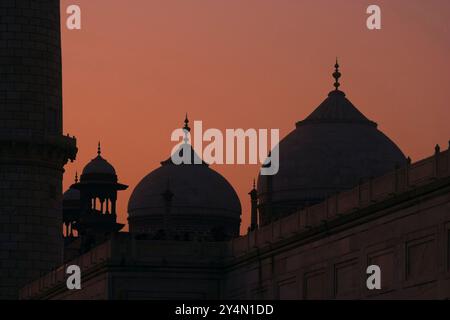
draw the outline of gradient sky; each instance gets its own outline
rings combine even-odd
[[[77,161],[67,165],[64,180],[65,189],[73,182],[75,171],[81,172],[85,164],[96,155],[97,141],[101,141],[104,156],[116,167],[120,182],[130,185],[130,189],[119,194],[119,221],[126,223],[128,198],[139,181],[168,157],[174,143],[170,141],[170,133],[181,125],[187,111],[192,120],[202,120],[205,128],[279,128],[282,137],[294,129],[295,122],[304,118],[316,108],[332,88],[331,75],[335,57],[339,56],[342,74],[342,89],[350,100],[402,149],[414,161],[432,155],[436,143],[447,149],[450,136],[450,85],[450,0],[397,0],[393,1],[327,0],[62,0],[63,26],[64,131],[77,137],[79,150]],[[239,166],[222,165],[212,167],[227,178],[239,194],[243,207],[242,232],[249,225],[249,199],[247,194],[258,171],[257,165]],[[82,31],[70,31],[65,28],[66,6],[76,4],[82,8]],[[382,8],[382,31],[369,31],[366,27],[366,8],[372,3]]]

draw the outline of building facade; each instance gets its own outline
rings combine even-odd
[[[252,223],[246,236],[238,236],[233,230],[239,225],[240,203],[231,185],[201,161],[193,162],[192,158],[198,157],[187,139],[175,155],[191,152],[188,163],[175,165],[172,157],[145,177],[136,187],[129,201],[130,233],[110,232],[109,237],[86,252],[73,255],[58,269],[25,287],[20,293],[23,299],[450,299],[450,149],[442,152],[437,145],[432,156],[412,164],[410,158],[405,158],[400,149],[354,106],[339,89],[339,67],[336,62],[335,89],[305,120],[298,123],[295,130],[280,142],[280,172],[275,176],[259,176],[258,186],[250,191]],[[65,282],[67,266],[73,264],[81,267],[83,283],[81,290],[68,290]],[[380,269],[381,289],[370,290],[367,285],[369,265]],[[214,237],[216,230],[222,230],[222,237]],[[183,127],[188,131],[188,119]]]
[[[361,184],[352,189],[332,196],[320,203],[303,209],[232,240],[223,242],[177,241],[138,239],[131,234],[118,234],[89,252],[70,261],[56,270],[28,285],[20,292],[23,299],[450,299],[450,150],[442,152],[437,148],[433,156],[413,164],[409,163],[386,174]],[[82,290],[67,290],[65,269],[70,263],[81,266],[83,278]],[[366,270],[369,265],[378,265],[381,270],[381,290],[368,290],[366,284],[367,277]]]

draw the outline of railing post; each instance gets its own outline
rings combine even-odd
[[[406,183],[406,188],[407,190],[410,186],[410,171],[411,163],[411,159],[409,156],[407,159],[406,169],[405,171],[406,175],[405,173]]]
[[[439,173],[439,166],[438,168],[440,152],[440,146],[438,144],[435,146],[435,150],[434,159],[433,168],[434,178],[436,178],[437,180]]]

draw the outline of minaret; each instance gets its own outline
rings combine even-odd
[[[0,299],[16,299],[21,287],[62,263],[62,254],[63,242],[61,234],[62,212],[62,190],[63,166],[70,160],[74,160],[77,152],[75,139],[62,135],[62,76],[61,55],[60,4],[59,0],[36,1],[32,0],[0,1],[0,14],[2,33],[0,40],[0,48],[2,59],[0,59],[0,195]]]

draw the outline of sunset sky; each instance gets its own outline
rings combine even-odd
[[[294,129],[296,121],[303,119],[319,105],[333,87],[332,74],[335,57],[340,58],[342,89],[350,100],[407,154],[415,161],[432,154],[437,143],[446,149],[450,138],[450,0],[398,0],[392,1],[325,0],[62,0],[64,108],[64,132],[77,137],[79,150],[76,162],[67,165],[64,180],[65,190],[73,181],[76,169],[80,173],[87,162],[96,156],[97,142],[101,140],[104,157],[115,166],[120,182],[131,186],[119,195],[119,222],[126,223],[128,198],[138,182],[168,156],[175,143],[170,141],[171,132],[182,125],[186,111],[192,121],[202,119],[204,128],[267,128],[279,128],[281,138]],[[242,232],[249,224],[249,192],[260,166],[216,165],[214,169],[224,175],[234,187],[240,197],[243,209]],[[82,10],[82,31],[70,31],[65,28],[66,6],[78,4]],[[372,32],[366,28],[366,8],[371,4],[380,5],[382,12],[382,30]]]

